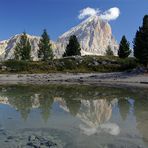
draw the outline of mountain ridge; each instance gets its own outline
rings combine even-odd
[[[107,47],[110,46],[114,53],[114,55],[118,55],[117,54],[118,45],[112,34],[112,32],[111,27],[107,21],[104,21],[99,18],[100,17],[95,15],[88,18],[76,26],[72,27],[71,29],[59,36],[56,42],[52,41],[51,40],[53,51],[53,52],[56,58],[61,58],[69,41],[69,37],[72,35],[76,35],[81,46],[81,54],[84,55],[105,55]],[[1,59],[6,60],[14,58],[14,50],[17,43],[20,39],[21,34],[17,34],[9,39],[0,42],[0,55]],[[36,61],[38,60],[37,54],[39,49],[38,46],[40,38],[40,36],[35,36],[27,34],[27,36],[30,42],[32,47],[31,54],[33,60]]]

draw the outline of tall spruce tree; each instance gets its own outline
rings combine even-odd
[[[145,15],[143,19],[143,24],[140,28],[139,26],[139,30],[137,31],[133,44],[134,42],[134,56],[138,59],[140,63],[146,66],[148,66],[148,15]]]
[[[81,50],[80,45],[78,41],[76,36],[75,35],[71,35],[73,36],[70,36],[69,43],[66,48],[65,53],[64,52],[63,57],[70,56],[80,55],[81,57],[81,51],[80,53]]]
[[[130,45],[125,36],[123,36],[120,42],[118,53],[118,56],[121,58],[126,58],[130,55],[131,51],[130,49]]]
[[[38,46],[39,46],[38,57],[39,58],[44,61],[48,61],[49,59],[53,59],[53,58],[52,43],[51,45],[50,40],[50,39],[48,34],[45,28],[42,35]]]
[[[27,37],[26,33],[25,32],[21,35],[19,43],[17,43],[15,48],[14,55],[14,56],[16,60],[31,60],[31,46],[28,38]]]

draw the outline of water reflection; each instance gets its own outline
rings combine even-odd
[[[111,134],[112,135],[118,135],[120,131],[118,125],[114,123],[107,123],[111,117],[112,113],[112,105],[114,105],[110,103],[114,102],[114,104],[116,99],[115,99],[111,102],[107,101],[106,99],[92,100],[83,100],[79,101],[75,100],[72,101],[68,100],[65,101],[64,99],[60,98],[58,100],[59,104],[60,102],[60,107],[64,110],[71,113],[73,115],[74,115],[80,119],[83,123],[84,124],[80,124],[80,129],[87,135],[91,135],[97,133],[101,133],[99,132],[104,131]]]
[[[121,101],[120,99],[118,103],[119,107],[120,113],[123,120],[123,121],[126,120],[127,117],[129,113],[130,108],[130,104],[129,104],[128,100],[124,99],[121,99]]]
[[[117,124],[113,123],[108,123],[109,119],[111,118],[112,112],[112,104],[108,101],[105,98],[104,100],[100,99],[101,100],[96,100],[90,101],[82,100],[81,103],[82,103],[81,108],[78,114],[76,115],[85,123],[80,125],[80,129],[87,135],[91,135],[96,133],[105,132],[106,132],[112,135],[118,135],[120,131],[119,126]]]
[[[102,134],[106,134],[116,136],[125,133],[126,137],[130,131],[129,125],[135,128],[133,135],[138,131],[145,142],[148,142],[148,115],[147,117],[148,111],[148,103],[147,90],[143,90],[143,93],[140,93],[136,90],[126,90],[106,88],[84,87],[67,86],[63,87],[59,86],[41,87],[36,87],[12,86],[10,87],[2,87],[0,93],[0,104],[7,105],[11,106],[19,112],[24,121],[27,121],[29,115],[32,111],[36,109],[40,111],[40,114],[45,123],[47,123],[51,116],[51,112],[55,104],[58,104],[58,107],[63,110],[63,112],[70,114],[73,118],[77,118],[80,122],[78,126],[81,132],[85,135],[89,136]],[[124,122],[126,124],[124,129],[128,128],[126,132],[123,131],[123,126]],[[131,117],[136,119],[132,121]]]
[[[27,120],[28,116],[32,109],[36,109],[34,108],[40,109],[42,117],[46,122],[50,116],[50,112],[53,104],[57,102],[61,105],[59,106],[65,110],[65,111],[70,112],[71,115],[79,117],[85,124],[91,127],[96,127],[109,120],[111,116],[112,112],[112,106],[114,101],[114,103],[118,100],[113,98],[115,98],[115,96],[110,94],[110,91],[106,91],[106,92],[99,89],[100,90],[92,90],[86,91],[84,94],[85,88],[84,90],[79,89],[78,91],[70,88],[69,92],[66,88],[64,91],[59,88],[57,89],[53,88],[41,90],[30,91],[30,88],[28,91],[28,87],[16,87],[18,86],[14,87],[2,88],[1,93],[0,99],[0,103],[9,105],[16,109],[21,115],[21,117],[25,120]]]
[[[134,104],[135,108],[135,114],[137,122],[137,127],[142,135],[142,136],[144,140],[144,141],[148,143],[148,101],[147,99],[143,99],[139,101],[135,101],[135,106]]]

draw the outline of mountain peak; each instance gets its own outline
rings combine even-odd
[[[101,19],[98,15],[95,15],[88,18],[75,27],[71,28],[70,30],[59,37],[57,42],[58,44],[62,55],[64,51],[71,35],[76,35],[80,43],[81,47],[81,54],[84,55],[105,55],[107,47],[110,46],[116,56],[117,54],[117,50],[118,46],[114,38],[113,37],[111,27],[108,22]],[[63,51],[61,51],[62,48]]]
[[[100,19],[101,18],[97,15],[92,15],[94,16],[91,16],[84,20],[79,24],[78,25],[73,27],[68,31],[64,33],[64,34],[59,37],[60,38],[66,37],[68,35],[73,35],[73,33],[81,28],[84,28],[91,23],[100,23],[104,20]]]

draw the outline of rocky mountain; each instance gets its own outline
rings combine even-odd
[[[58,38],[57,44],[59,48],[59,52],[60,50],[62,55],[63,53],[65,48],[68,43],[69,37],[72,35],[76,35],[80,43],[81,47],[81,54],[84,55],[105,55],[107,47],[110,46],[116,56],[117,54],[118,45],[113,36],[112,33],[111,27],[108,22],[105,21],[99,18],[101,17],[97,16],[98,15],[90,17],[77,26],[71,29]]]
[[[62,35],[58,38],[57,42],[53,42],[52,40],[52,43],[54,54],[56,58],[60,58],[63,54],[65,50],[67,43],[68,45],[69,37],[72,35],[76,35],[80,43],[81,47],[81,51],[82,55],[104,55],[106,52],[107,47],[110,46],[116,56],[117,53],[118,45],[112,35],[112,31],[110,25],[109,26],[108,22],[104,21],[97,16],[92,16],[85,20],[81,23],[78,26],[74,27],[67,32]],[[17,43],[19,42],[21,34],[19,34],[14,36],[8,40],[2,41],[0,43],[0,59],[5,60],[14,58],[14,50]],[[38,48],[38,44],[40,39],[40,37],[36,36],[32,36],[27,34],[28,37],[32,47],[31,55],[33,60],[38,60],[37,55]]]
[[[14,52],[16,45],[20,40],[21,34],[17,34],[19,35],[16,35],[7,40],[0,42],[0,58],[3,60],[13,59],[14,57]],[[40,39],[40,37],[38,36],[34,36],[27,34],[27,38],[28,38],[31,44],[32,49],[31,52],[31,56],[34,61],[37,61],[38,59],[38,51],[39,47],[38,46]],[[56,46],[54,42],[52,40],[51,42],[53,47],[51,48],[56,49]]]
[[[14,36],[8,40],[7,41],[6,47],[3,55],[2,55],[5,60],[12,59],[14,58],[14,50],[16,46],[16,45],[20,40],[21,34],[19,34]],[[27,36],[31,44],[32,48],[31,54],[33,59],[36,60],[37,60],[37,54],[39,39],[41,38],[34,36],[32,36],[27,34]]]

